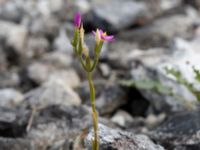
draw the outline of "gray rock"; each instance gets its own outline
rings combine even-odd
[[[57,51],[64,52],[71,55],[73,52],[73,50],[70,40],[66,34],[66,33],[65,29],[60,29],[59,34],[55,39],[53,44],[53,48]]]
[[[50,52],[52,53],[48,53],[43,56],[41,60],[41,61],[57,68],[66,69],[70,67],[71,67],[73,60],[72,56],[66,53],[60,52]]]
[[[34,150],[34,146],[27,140],[19,138],[18,139],[8,138],[2,138],[1,136],[0,141],[0,146],[1,144],[0,150]]]
[[[77,0],[75,3],[75,5],[78,9],[79,10],[83,13],[85,14],[85,13],[89,12],[92,8],[91,3],[89,1],[85,0]]]
[[[70,69],[69,70],[65,70],[57,71],[54,72],[50,75],[48,80],[57,80],[59,78],[61,80],[70,87],[74,88],[79,86],[80,84],[80,79],[76,72],[74,70]]]
[[[22,101],[24,97],[22,93],[16,90],[9,88],[11,89],[7,88],[9,89],[1,89],[0,92],[0,100],[1,98],[0,102],[0,106],[3,107],[7,107],[11,108],[17,106],[21,101],[22,103]]]
[[[49,51],[50,45],[47,39],[43,37],[30,37],[27,42],[27,46],[26,53],[27,57],[30,58],[37,57],[35,58],[40,57],[42,56],[42,55],[48,51]]]
[[[117,112],[111,119],[112,121],[127,131],[139,134],[147,134],[152,130],[156,128],[166,119],[166,115],[164,114],[155,115],[153,114],[148,114],[148,116],[147,117],[135,116],[136,117],[131,116],[126,112],[119,110],[121,111],[117,111]]]
[[[127,124],[131,122],[133,122],[133,117],[125,111],[121,110],[117,111],[113,117],[112,116],[111,121],[121,126],[122,127],[126,127]]]
[[[100,71],[103,77],[109,77],[111,74],[111,68],[105,63],[100,63],[99,66]]]
[[[69,69],[65,70],[66,69],[60,69],[47,63],[32,63],[28,68],[28,76],[31,80],[40,85],[41,84],[50,80],[55,80],[59,79],[60,80],[66,84],[70,87],[76,87],[80,84],[80,80],[78,75],[77,74],[73,69]],[[62,64],[62,60],[58,60],[61,62],[56,62],[56,59],[54,65],[58,65],[57,66],[61,65],[65,65],[66,64]],[[61,56],[60,58],[62,58]],[[52,61],[53,63],[53,60]],[[58,64],[55,64],[56,63]]]
[[[16,52],[18,55],[22,55],[22,57],[25,49],[24,48],[28,32],[27,28],[24,26],[20,25],[5,21],[0,21],[0,26],[1,30],[0,35],[0,39],[5,39],[5,41],[7,46],[13,48]]]
[[[100,2],[93,3],[92,9],[93,15],[92,23],[96,26],[104,29],[104,30],[113,32],[114,31],[118,31],[121,29],[123,29],[132,25],[137,22],[138,17],[139,18],[141,19],[147,11],[147,7],[146,7],[145,3],[128,0],[123,1],[123,3],[120,2],[122,1],[116,0],[108,0],[110,1],[102,2],[104,1]],[[133,10],[131,11],[128,10]]]
[[[21,137],[25,134],[26,130],[25,131],[28,120],[29,115],[29,111],[21,109],[16,108],[14,109],[10,108],[0,107],[0,111],[1,115],[0,120],[0,136],[3,137],[7,137],[14,138]]]
[[[15,3],[19,4],[17,5],[23,8],[25,14],[23,18],[24,20],[24,17],[29,17],[33,19],[32,17],[47,17],[51,16],[56,15],[56,18],[57,17],[61,16],[57,14],[64,12],[63,10],[66,8],[66,4],[68,4],[67,2],[63,0],[59,0],[56,2],[52,0],[38,1],[32,1],[20,0]]]
[[[26,134],[26,139],[28,139],[35,145],[36,149],[42,149],[53,148],[57,147],[60,149],[71,149],[72,146],[77,136],[82,133],[81,129],[82,130],[86,129],[91,126],[92,122],[92,118],[90,113],[86,107],[82,106],[50,106],[48,107],[43,109],[39,111],[39,113],[35,118],[32,126],[30,131]],[[70,143],[67,146],[66,143]]]
[[[26,94],[25,95],[25,101],[22,103],[26,106],[39,108],[43,108],[50,105],[57,104],[63,105],[67,106],[80,105],[81,101],[78,95],[67,85],[61,80],[57,79],[58,80],[49,81],[45,83],[40,87],[31,91]]]
[[[52,73],[54,69],[55,68],[50,65],[42,63],[34,63],[32,64],[29,66],[28,65],[27,71],[28,77],[32,80],[38,84],[40,84],[47,80],[51,72]]]
[[[182,1],[186,4],[188,4],[198,9],[200,9],[200,1],[198,0],[184,0]]]
[[[198,110],[196,111],[180,112],[172,117],[162,125],[157,128],[156,130],[152,131],[151,136],[153,139],[160,143],[168,149],[172,149],[179,150],[183,149],[184,150],[195,149],[199,149],[200,147],[200,111]]]
[[[167,112],[174,111],[178,111],[190,108],[191,106],[193,107],[196,105],[197,101],[193,94],[188,91],[184,86],[177,83],[174,77],[167,74],[164,68],[165,67],[173,68],[181,72],[183,77],[187,80],[195,85],[198,85],[194,78],[194,73],[192,67],[193,65],[196,69],[200,68],[198,61],[199,59],[198,43],[199,43],[197,39],[190,42],[180,39],[176,39],[174,42],[174,46],[169,49],[161,49],[157,48],[146,51],[134,50],[128,57],[132,60],[133,64],[132,76],[134,80],[148,80],[159,81],[164,87],[168,88],[172,88],[172,92],[174,93],[174,96],[170,96],[170,93],[158,93],[151,91],[140,91],[146,99],[150,101],[154,108],[155,109],[161,111],[165,110]]]
[[[181,5],[182,1],[180,0],[159,0],[160,4],[160,6],[161,10],[166,11],[167,10],[171,10],[169,9],[175,8]]]
[[[166,118],[166,114],[162,113],[158,115],[150,114],[148,115],[145,121],[148,127],[151,128],[151,129],[156,127],[163,122]]]
[[[7,69],[7,64],[8,66],[5,53],[3,52],[3,48],[0,47],[0,73],[5,72]]]
[[[0,18],[3,20],[8,20],[14,22],[20,22],[24,15],[24,10],[21,4],[20,6],[20,3],[18,3],[12,0],[8,1],[7,1],[1,4],[0,7]]]
[[[29,24],[30,28],[30,32],[34,35],[46,36],[51,40],[58,35],[59,31],[59,29],[60,25],[58,19],[54,17],[50,16],[45,16],[47,17],[39,17],[41,18],[36,17],[32,19],[31,20]]]
[[[181,37],[187,37],[189,32],[188,33],[189,28],[190,30],[195,23],[195,22],[192,17],[185,15],[181,14],[179,15],[175,15],[159,18],[161,19],[157,19],[150,24],[141,28],[126,32],[124,32],[119,35],[120,37],[129,41],[137,41],[141,47],[150,47],[164,46],[169,45],[169,44],[173,39],[174,38],[178,36]],[[176,27],[178,26],[179,28]],[[145,37],[144,35],[145,33]]]
[[[50,0],[48,1],[49,3],[49,7],[52,13],[58,12],[62,9],[65,4],[65,1],[63,0],[59,0],[55,2],[54,0]]]
[[[88,12],[91,8],[92,10],[89,15],[86,15],[86,21],[89,17],[91,19],[91,23],[96,27],[100,27],[107,31],[112,32],[119,31],[125,28],[130,27],[134,25],[138,25],[141,26],[148,23],[154,19],[155,17],[159,16],[172,9],[176,9],[176,7],[177,7],[181,6],[182,2],[181,0],[139,0],[141,1],[136,0],[134,1],[128,0],[124,0],[122,4],[120,0],[114,1],[115,0],[104,1],[92,0],[91,5],[92,6],[86,5],[87,10],[82,12]],[[128,10],[135,10],[133,11],[126,11]],[[95,22],[92,21],[95,19]],[[174,11],[177,12],[176,10]]]
[[[11,87],[15,87],[19,85],[20,81],[19,75],[17,74],[15,70],[11,70],[4,72],[0,74],[0,87],[3,88]]]
[[[96,106],[100,113],[101,114],[105,114],[113,112],[115,110],[126,103],[127,102],[126,93],[119,85],[113,84],[115,85],[110,85],[106,86],[102,92],[96,99]]]
[[[30,140],[34,145],[37,149],[44,149],[57,150],[64,149],[62,150],[76,149],[77,146],[80,147],[82,146],[83,140],[88,130],[92,125],[92,115],[90,110],[87,106],[83,105],[79,106],[68,106],[54,105],[38,110],[38,111],[35,116],[32,126],[30,130],[25,137],[25,138]],[[99,117],[99,122],[106,122],[102,118]],[[112,125],[112,123],[110,123],[111,122],[107,120],[108,124]]]
[[[169,11],[173,11],[174,7],[176,9],[182,5],[182,0],[141,0],[139,1],[145,2],[148,7],[149,11],[148,13],[151,13],[147,15],[153,14],[152,15],[152,17],[154,17],[164,14]],[[175,12],[177,12],[176,10]],[[152,11],[154,12],[151,12]]]
[[[112,129],[103,125],[99,124],[99,131],[100,145],[100,149],[103,150],[144,150],[164,150],[164,148],[162,146],[154,144],[147,136],[143,135],[135,135],[129,132],[121,131],[117,129]],[[91,130],[84,141],[85,141],[86,148],[90,149],[88,150],[92,149],[91,145],[92,137],[92,132]]]
[[[46,1],[39,1],[37,2],[37,6],[38,12],[39,10],[41,14],[45,16],[47,16],[52,15],[52,14],[60,11],[63,7],[65,3],[64,4],[64,0],[59,0],[56,2],[52,0],[48,0]]]
[[[41,109],[37,109],[34,115],[32,124],[30,130],[26,132],[27,125],[30,118],[30,114],[31,114],[30,110],[25,109],[20,106],[16,109],[9,109],[0,107],[0,114],[1,112],[0,121],[0,142],[2,150],[14,150],[14,148],[19,149],[23,149],[32,150],[41,149],[54,148],[58,147],[60,149],[64,149],[68,150],[73,145],[75,140],[77,136],[82,133],[82,131],[92,126],[92,120],[91,114],[89,110],[86,106],[70,106],[52,105]]]
[[[66,142],[68,141],[60,140],[62,141],[55,142],[54,145],[49,147],[49,150],[58,150],[62,148],[64,150],[68,150],[70,147],[70,143]]]
[[[108,62],[111,67],[111,68],[116,69],[114,68],[120,69],[124,69],[124,68],[126,69],[130,66],[128,65],[127,64],[127,54],[131,53],[133,49],[137,49],[138,48],[138,44],[136,42],[132,41],[128,41],[120,39],[118,39],[114,42],[113,42],[110,44],[108,54],[106,55],[109,61],[110,62]]]

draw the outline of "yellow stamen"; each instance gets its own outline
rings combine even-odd
[[[105,32],[101,35],[106,36],[107,36],[107,33]]]

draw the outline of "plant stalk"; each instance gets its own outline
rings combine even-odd
[[[92,78],[92,72],[87,72],[88,81],[90,90],[90,98],[92,109],[93,124],[94,134],[94,140],[92,142],[92,149],[95,150],[99,150],[99,144],[98,129],[98,116],[95,105],[95,91],[94,84]]]

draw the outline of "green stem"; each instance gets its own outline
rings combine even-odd
[[[95,58],[94,62],[92,66],[89,71],[91,72],[95,69],[97,64],[99,60],[99,58]]]
[[[89,72],[87,74],[89,86],[90,88],[90,97],[92,109],[93,122],[94,136],[94,141],[92,141],[92,147],[93,145],[92,149],[95,150],[99,150],[99,146],[98,131],[98,116],[95,105],[95,91],[94,84],[92,78],[92,74],[93,73]]]
[[[80,59],[81,64],[85,71],[86,70],[87,71],[88,70],[86,66],[82,57],[83,56],[79,56],[79,61]]]

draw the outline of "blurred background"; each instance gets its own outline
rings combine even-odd
[[[96,91],[96,103],[100,118],[100,123],[106,125],[101,127],[103,144],[105,150],[116,149],[134,149],[135,143],[130,141],[136,137],[126,135],[127,133],[136,134],[144,134],[146,138],[138,137],[136,144],[140,150],[148,142],[147,150],[173,149],[180,150],[200,150],[200,115],[198,97],[186,87],[176,82],[176,78],[172,75],[167,74],[165,67],[174,68],[182,74],[182,78],[192,84],[199,90],[199,82],[195,78],[194,68],[200,69],[200,0],[0,0],[0,150],[41,150],[80,149],[83,128],[89,130],[92,124],[90,108],[89,91],[85,74],[74,54],[70,42],[73,36],[73,16],[76,11],[81,12],[84,28],[86,33],[85,39],[91,53],[94,47],[94,36],[90,33],[97,28],[102,29],[108,33],[115,36],[115,40],[109,43],[105,43],[103,48],[98,66],[93,74]],[[88,138],[84,139],[86,149],[91,147]],[[106,137],[112,135],[114,140],[110,142]],[[117,147],[114,143],[122,141]],[[123,142],[128,137],[130,142]],[[116,134],[119,141],[115,141]],[[108,127],[114,128],[112,132]]]

